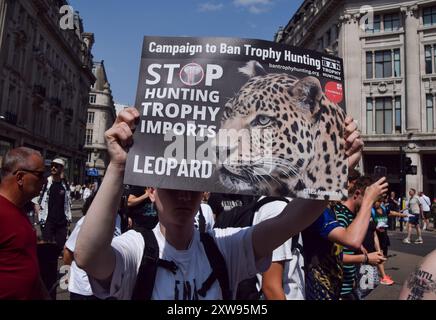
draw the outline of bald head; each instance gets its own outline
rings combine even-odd
[[[17,170],[21,168],[31,168],[35,159],[38,158],[42,160],[41,153],[33,149],[25,147],[19,147],[9,151],[5,156],[2,163],[1,176],[2,180],[7,176],[14,173]]]
[[[1,171],[0,194],[18,207],[21,208],[29,201],[38,195],[42,188],[44,182],[45,172],[44,161],[39,152],[29,148],[23,147],[19,147],[8,152],[4,158]]]

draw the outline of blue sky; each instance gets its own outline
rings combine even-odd
[[[93,51],[94,60],[104,60],[115,101],[119,103],[133,105],[135,99],[139,68],[142,39],[144,35],[169,36],[216,36],[250,38],[268,40],[272,40],[279,26],[285,26],[303,0],[210,0],[205,1],[193,0],[161,0],[157,1],[139,0],[69,0],[70,5],[79,12],[83,20],[85,31],[94,33],[96,40]]]

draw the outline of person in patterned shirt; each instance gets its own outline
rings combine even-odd
[[[347,200],[341,203],[334,204],[329,208],[325,209],[322,215],[310,226],[303,233],[306,285],[306,300],[338,300],[340,296],[343,279],[343,247],[359,249],[366,234],[371,213],[372,203],[382,194],[387,192],[388,184],[385,178],[381,179],[369,186],[369,180],[365,177],[359,177],[354,183],[349,186],[349,196]],[[338,216],[342,216],[349,211],[358,211],[352,223],[346,225],[338,219]],[[352,203],[352,208],[346,207]],[[369,258],[365,255],[363,261]]]

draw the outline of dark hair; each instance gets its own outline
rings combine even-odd
[[[349,169],[348,174],[348,182],[356,181],[360,176],[361,178],[361,173],[355,169],[351,168],[353,169]]]
[[[348,189],[349,197],[352,197],[356,191],[360,190],[363,194],[365,191],[366,187],[367,187],[372,183],[372,179],[370,177],[366,176],[360,176],[360,177],[356,179],[354,184]]]
[[[30,148],[24,147],[19,147],[8,151],[3,159],[1,171],[1,177],[2,179],[15,171],[21,166],[29,167],[29,158],[34,155],[41,157],[41,155],[39,151]]]

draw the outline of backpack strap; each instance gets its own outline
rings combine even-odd
[[[268,203],[276,201],[282,201],[288,203],[289,203],[289,201],[288,199],[284,197],[268,196],[266,197],[265,197],[256,202],[254,206],[252,211],[253,213],[253,215],[251,219],[251,225],[253,224],[254,214],[263,206]]]
[[[204,297],[216,279],[218,281],[222,292],[223,300],[232,300],[232,294],[230,289],[228,272],[227,267],[225,260],[220,251],[213,237],[209,233],[205,232],[200,232],[200,239],[203,245],[208,259],[212,269],[212,273],[203,284],[198,293]]]
[[[279,197],[267,196],[269,197],[265,197],[256,202],[256,204],[253,209],[254,212],[258,211],[262,206],[268,203],[276,201],[282,201],[288,203],[289,203],[289,200],[287,198],[283,197]]]
[[[43,190],[38,200],[38,205],[40,206],[42,202],[44,195],[47,189],[48,182],[46,181],[44,184]]]
[[[200,233],[202,233],[206,232],[206,221],[200,204],[199,213],[199,219],[198,226]]]
[[[294,249],[298,249],[301,254],[303,254],[303,247],[299,242],[299,237],[301,233],[298,233],[292,237],[291,246],[291,250],[293,253]]]
[[[284,197],[274,197],[270,196],[272,197],[265,197],[258,201],[257,202],[255,206],[253,211],[256,212],[264,205],[271,202],[276,201],[282,201],[288,203],[290,203],[288,199]],[[303,250],[303,246],[299,244],[299,240],[300,232],[292,237],[291,247],[291,251],[295,250],[293,249],[298,249],[302,254]],[[253,217],[254,219],[254,214]]]
[[[150,300],[153,292],[157,268],[162,267],[176,274],[177,266],[173,261],[167,261],[159,258],[159,249],[157,240],[152,230],[143,228],[138,230],[144,238],[144,251],[132,296],[132,300]]]

